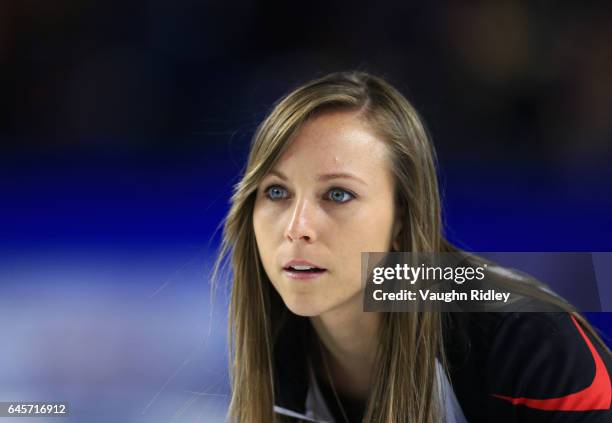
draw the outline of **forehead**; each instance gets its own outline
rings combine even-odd
[[[295,167],[305,166],[311,169],[333,171],[349,171],[371,173],[388,168],[387,147],[382,138],[376,134],[369,124],[362,119],[356,111],[334,111],[321,114],[307,121],[295,135],[291,144],[281,157],[276,167],[280,170]]]

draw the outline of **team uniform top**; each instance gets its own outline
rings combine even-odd
[[[448,379],[439,365],[438,380],[442,388],[447,422],[494,423],[519,422],[565,422],[612,423],[612,393],[611,380],[612,358],[568,312],[444,313],[444,335],[449,372]],[[293,417],[296,421],[345,422],[332,390],[322,378],[316,376],[305,353],[312,341],[312,329],[306,318],[296,318],[289,321],[282,331],[274,350],[275,372],[275,413]],[[364,404],[356,403],[340,396],[343,407],[351,422],[360,422],[364,412]]]

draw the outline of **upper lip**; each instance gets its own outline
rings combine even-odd
[[[303,266],[310,266],[315,268],[324,269],[326,269],[314,263],[301,259],[293,259],[284,264],[284,269],[290,268],[288,267],[293,266],[299,265]]]

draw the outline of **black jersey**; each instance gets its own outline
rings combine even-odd
[[[549,312],[545,313],[447,313],[445,330],[447,337],[446,348],[452,387],[468,422],[612,422],[611,400],[612,392],[610,377],[612,366],[610,354],[583,328],[573,316],[565,312]]]
[[[612,366],[610,354],[567,312],[525,313],[444,313],[444,330],[449,379],[443,376],[438,380],[449,393],[444,398],[447,422],[491,423],[520,422],[567,422],[612,423],[611,399],[612,393],[610,378]],[[308,348],[304,343],[308,336],[296,338],[304,329],[304,324],[291,327],[275,350],[275,411],[299,420],[337,422],[344,421],[327,389],[323,385],[320,389],[308,368],[307,360],[300,359]],[[355,421],[360,421],[360,414],[352,412]]]

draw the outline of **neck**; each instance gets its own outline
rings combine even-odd
[[[379,313],[364,313],[359,306],[352,309],[335,310],[311,318],[312,325],[322,344],[324,357],[327,362],[335,388],[339,392],[346,396],[356,399],[363,400],[367,399],[372,383],[372,371],[376,361],[377,335],[381,317]]]

